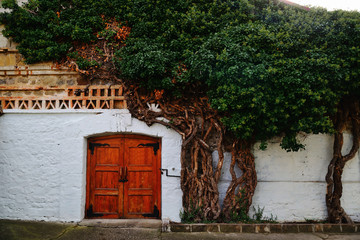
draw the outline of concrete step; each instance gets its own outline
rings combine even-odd
[[[160,230],[162,226],[162,221],[157,219],[85,219],[78,223],[79,226],[100,227],[107,228],[149,228],[158,229]]]

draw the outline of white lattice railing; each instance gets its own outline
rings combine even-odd
[[[75,86],[62,89],[60,88],[49,88],[35,87],[23,88],[9,87],[9,86],[0,88],[3,91],[15,92],[30,91],[34,92],[39,91],[52,91],[56,90],[58,94],[55,96],[42,96],[26,95],[13,97],[9,96],[4,97],[0,97],[1,105],[4,110],[11,109],[36,110],[67,109],[122,109],[127,108],[125,97],[123,95],[123,90],[121,85],[114,85],[112,86],[92,86],[88,87],[84,86]]]

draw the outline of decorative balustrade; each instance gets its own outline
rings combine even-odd
[[[73,86],[64,88],[52,87],[44,88],[46,87],[21,87],[1,86],[0,91],[14,92],[21,96],[0,96],[1,105],[4,110],[11,109],[36,110],[68,109],[122,109],[127,108],[125,97],[123,95],[123,89],[121,85],[115,85],[109,86],[101,85],[99,86]],[[49,91],[55,92],[57,93],[52,95],[47,93]],[[33,94],[42,90],[43,94]],[[19,94],[19,92],[27,92],[30,94]]]

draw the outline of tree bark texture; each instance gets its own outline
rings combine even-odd
[[[149,125],[156,123],[161,124],[174,130],[182,136],[181,157],[181,186],[183,193],[183,205],[184,211],[195,213],[194,221],[209,220],[215,220],[219,218],[221,211],[219,199],[218,185],[224,160],[224,150],[223,142],[224,128],[220,122],[215,111],[210,106],[206,98],[201,97],[189,99],[184,98],[168,101],[162,97],[162,92],[158,91],[151,93],[141,93],[140,89],[135,87],[129,87],[127,97],[128,107],[133,116]],[[219,160],[216,166],[213,166],[213,160],[212,153],[216,148]],[[158,111],[149,108],[150,103],[158,106]]]
[[[233,156],[230,170],[233,180],[229,188],[225,202],[225,210],[228,212],[233,210],[235,206],[244,205],[247,213],[251,204],[251,200],[256,186],[256,175],[254,161],[254,157],[251,152],[251,148],[252,144],[242,141],[233,140],[233,144],[229,146],[224,143],[225,132],[225,128],[221,123],[219,115],[216,111],[212,109],[206,97],[197,96],[191,95],[191,98],[171,99],[171,100],[163,98],[162,92],[156,91],[149,93],[134,86],[127,87],[127,96],[128,108],[133,116],[149,125],[156,123],[161,124],[174,130],[182,136],[181,157],[181,186],[183,193],[183,204],[184,212],[191,213],[196,223],[205,220],[219,220],[222,210],[220,205],[218,185],[224,160],[224,148],[231,149]],[[235,174],[235,167],[239,167],[244,173],[241,177],[237,178]],[[218,157],[218,161],[215,165],[212,153],[217,149]],[[235,195],[242,197],[242,203],[234,201]],[[159,107],[156,112],[149,107],[152,103]]]
[[[342,175],[345,164],[355,156],[359,149],[360,137],[360,99],[350,98],[340,102],[337,113],[333,120],[335,129],[333,151],[333,157],[329,164],[326,179],[327,184],[326,203],[329,223],[347,223],[352,224],[353,222],[341,206],[341,199],[343,190],[342,183]],[[349,153],[342,155],[343,139],[343,133],[346,129],[349,125],[352,135],[352,147]]]
[[[230,169],[232,180],[227,190],[224,202],[223,210],[225,219],[230,220],[231,218],[231,214],[235,214],[248,213],[250,207],[252,203],[252,199],[257,183],[257,177],[255,167],[255,159],[252,153],[252,143],[249,141],[235,141],[233,145],[232,158]],[[242,176],[236,176],[235,169],[235,164],[240,168],[242,172]]]

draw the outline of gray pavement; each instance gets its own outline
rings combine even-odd
[[[272,233],[268,234],[246,233],[187,233],[161,232],[159,222],[145,222],[142,224],[138,224],[137,221],[126,221],[120,226],[110,222],[104,222],[97,224],[93,223],[81,223],[79,224],[39,222],[13,221],[7,220],[0,220],[0,240],[78,240],[162,240],[178,240],[182,239],[191,240],[210,240],[214,239],[231,240],[258,240],[262,239],[273,240],[298,240],[302,239],[309,240],[360,240],[360,233],[354,234],[334,234],[312,233],[292,233],[280,234]]]

